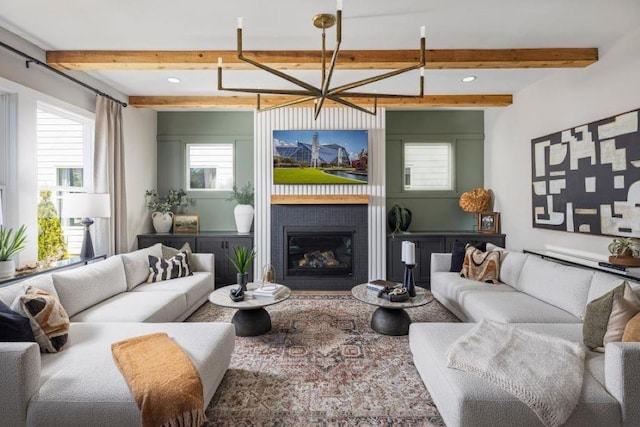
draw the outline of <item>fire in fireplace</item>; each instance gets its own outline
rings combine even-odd
[[[323,275],[346,276],[352,275],[352,254],[353,232],[326,232],[310,231],[308,232],[289,232],[287,236],[287,274],[294,276],[310,276]]]

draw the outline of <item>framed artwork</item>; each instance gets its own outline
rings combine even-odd
[[[173,233],[198,233],[199,229],[199,214],[174,214],[173,221]]]
[[[499,233],[499,224],[500,212],[480,212],[478,215],[478,231],[484,233]]]
[[[587,234],[632,237],[640,237],[640,110],[635,110],[574,127],[532,140],[532,227]]]
[[[368,130],[273,130],[273,184],[368,184]]]

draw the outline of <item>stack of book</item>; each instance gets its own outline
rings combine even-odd
[[[380,279],[378,280],[371,281],[367,283],[367,289],[376,292],[378,292],[386,287],[392,288],[396,286],[397,284],[396,282]]]
[[[286,287],[282,285],[276,284],[270,284],[259,287],[251,292],[252,298],[266,298],[275,299],[283,295],[286,291]]]

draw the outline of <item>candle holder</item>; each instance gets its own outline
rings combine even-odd
[[[405,287],[410,297],[415,297],[416,295],[415,283],[412,271],[416,264],[406,264],[405,262],[404,266],[403,287]]]

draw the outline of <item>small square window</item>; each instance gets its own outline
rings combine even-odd
[[[233,144],[187,144],[187,190],[202,190],[227,191],[233,189],[234,179],[234,172],[233,168],[234,160],[234,149]]]
[[[404,190],[409,191],[453,191],[453,164],[452,143],[417,143],[411,142],[404,144]]]

